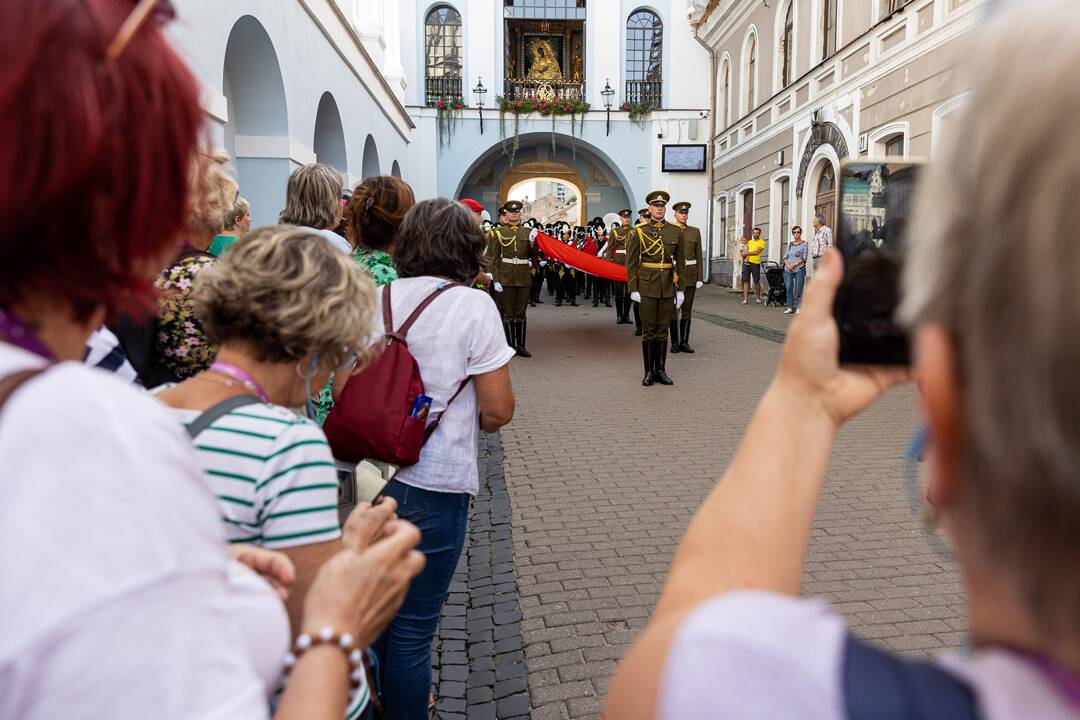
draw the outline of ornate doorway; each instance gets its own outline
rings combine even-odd
[[[835,228],[836,210],[836,183],[835,172],[831,163],[826,161],[817,185],[814,208],[816,213],[822,213],[826,219],[826,224],[831,228]]]
[[[547,162],[536,161],[519,164],[504,173],[499,184],[499,198],[508,198],[514,188],[530,181],[544,181],[563,184],[573,191],[564,198],[565,203],[559,210],[569,208],[567,214],[574,216],[559,219],[565,219],[572,224],[583,224],[582,219],[587,219],[587,184],[581,174],[573,167],[557,162],[545,161]],[[570,195],[575,198],[572,209],[569,202]]]

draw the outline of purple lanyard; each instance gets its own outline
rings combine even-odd
[[[12,344],[41,357],[50,362],[56,362],[56,357],[49,348],[45,345],[31,328],[8,311],[0,309],[0,334]]]
[[[1052,686],[1075,708],[1080,708],[1080,677],[1059,664],[1041,655],[1027,651],[1017,649],[1013,651],[1038,671],[1048,683]]]
[[[255,393],[262,403],[269,403],[269,399],[266,393],[261,386],[251,375],[241,368],[232,364],[216,361],[210,366],[209,370],[228,376],[236,380]]]

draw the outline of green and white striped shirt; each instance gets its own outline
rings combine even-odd
[[[314,422],[280,406],[257,403],[235,409],[216,420],[193,440],[206,479],[217,497],[230,542],[252,544],[277,549],[330,541],[341,537],[337,508],[338,484],[334,461],[324,434]],[[169,408],[185,426],[198,418],[202,411],[177,408]],[[160,393],[167,385],[152,391]]]

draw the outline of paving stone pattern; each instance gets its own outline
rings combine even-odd
[[[479,450],[480,491],[473,503],[466,547],[452,581],[433,648],[433,669],[437,695],[436,716],[443,720],[507,720],[528,717],[530,702],[524,659],[520,610],[515,576],[509,498],[504,480],[502,451],[499,435],[482,433]]]
[[[737,447],[750,414],[770,379],[781,351],[777,341],[792,318],[775,309],[738,305],[738,298],[716,287],[699,294],[698,312],[720,322],[694,321],[691,343],[697,354],[668,356],[668,370],[676,385],[641,387],[641,350],[630,326],[614,324],[614,310],[542,306],[529,311],[530,359],[514,359],[511,368],[518,403],[515,420],[501,432],[506,478],[513,510],[513,538],[532,719],[599,718],[603,696],[617,661],[646,622],[666,576],[673,551],[695,509],[720,476]],[[909,509],[902,452],[917,423],[912,391],[896,390],[842,431],[833,454],[807,560],[803,592],[829,600],[859,634],[892,649],[920,654],[961,646],[965,624],[962,586],[952,564],[932,551],[918,517]],[[779,426],[772,430],[776,443],[799,442]]]

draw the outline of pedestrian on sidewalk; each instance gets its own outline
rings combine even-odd
[[[419,367],[427,395],[433,399],[428,418],[441,417],[441,423],[423,447],[418,464],[399,470],[386,488],[386,495],[397,499],[399,516],[416,524],[423,534],[419,548],[426,556],[428,565],[412,584],[401,610],[376,645],[382,676],[382,694],[387,720],[427,720],[431,679],[431,645],[448,588],[462,550],[467,529],[470,500],[479,490],[477,451],[480,430],[494,432],[511,420],[515,406],[508,365],[515,352],[505,341],[497,309],[485,293],[468,287],[453,287],[436,298],[416,320],[408,335],[408,346]],[[424,299],[446,282],[471,283],[483,261],[486,241],[467,210],[458,203],[442,198],[420,202],[407,214],[401,226],[395,256],[400,279],[390,285],[392,316],[403,322]],[[380,296],[375,316],[382,316]]]
[[[809,273],[812,278],[822,255],[834,244],[832,230],[828,227],[825,215],[820,212],[814,214],[813,221],[814,232],[812,246],[809,248],[812,261],[810,264]]]
[[[752,231],[752,238],[746,241],[746,248],[743,252],[742,281],[743,298],[742,302],[743,306],[748,303],[751,280],[754,288],[756,304],[760,304],[762,300],[762,291],[760,267],[764,251],[766,247],[766,240],[761,238],[761,227],[755,227]]]
[[[805,279],[807,252],[807,245],[802,238],[802,230],[800,226],[794,226],[792,230],[792,239],[788,246],[783,260],[784,268],[784,280],[787,297],[787,309],[783,312],[787,314],[798,313],[801,303]]]

